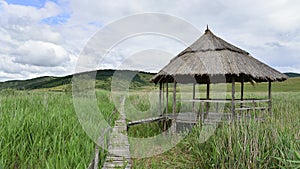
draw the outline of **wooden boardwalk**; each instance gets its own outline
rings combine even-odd
[[[130,169],[132,165],[130,154],[129,144],[127,134],[126,116],[124,110],[124,106],[125,100],[123,97],[121,107],[122,110],[120,110],[121,117],[120,119],[115,121],[115,125],[110,135],[110,139],[108,149],[109,153],[106,158],[106,160],[103,166],[104,169],[119,168],[121,168]]]

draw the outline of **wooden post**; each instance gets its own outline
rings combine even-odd
[[[271,81],[269,81],[268,84],[268,100],[269,98],[268,107],[268,111],[269,115],[272,115],[272,108],[271,93]]]
[[[169,97],[168,82],[167,80],[166,82],[166,108],[165,117],[168,113],[168,109]],[[163,125],[163,130],[165,131],[167,128],[167,123],[165,118]]]
[[[201,123],[205,122],[204,121],[204,101],[201,101]]]
[[[173,105],[172,112],[174,117],[175,117],[176,107],[176,86],[177,84],[174,80],[174,84],[173,95]]]
[[[192,107],[192,111],[194,114],[195,110],[195,101],[194,103],[195,97],[195,83],[193,83],[193,92],[192,99],[193,97]]]
[[[165,106],[164,102],[165,101],[164,97],[165,99],[164,94],[164,83],[162,83],[162,114],[161,115],[165,114],[164,113],[164,104]]]
[[[162,82],[160,82],[159,85],[159,110],[158,110],[161,115],[162,113]]]
[[[208,100],[210,96],[210,85],[208,82],[207,86],[206,99]],[[208,102],[206,102],[206,117],[208,115],[210,103]]]
[[[255,111],[255,109],[257,106],[257,104],[255,100],[253,100],[253,109],[254,117],[257,118],[258,116],[257,115],[257,111]]]
[[[168,83],[167,81],[166,84],[166,114],[165,112],[166,116],[168,114],[168,110],[169,96]]]
[[[176,120],[175,116],[176,110],[176,86],[177,84],[174,78],[174,82],[173,97],[173,103],[172,114],[173,118],[172,122],[172,126],[174,130],[171,132],[175,133],[176,131]]]
[[[242,78],[241,85],[241,101],[243,101],[244,93],[244,78]],[[243,103],[241,103],[240,106],[241,109],[243,107]]]
[[[235,116],[235,79],[233,75],[232,80],[232,111],[231,109],[232,113],[232,120],[234,120]]]

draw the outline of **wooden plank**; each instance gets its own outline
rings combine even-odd
[[[269,102],[269,99],[252,99],[254,100],[246,99],[248,100],[238,101],[240,100],[235,100],[236,103],[252,103],[257,102],[255,103],[264,102]]]
[[[127,166],[126,164],[123,160],[123,162],[120,162],[108,163],[103,166],[103,168],[107,169],[110,168],[131,168],[131,164],[129,167],[127,163]]]
[[[268,108],[264,107],[245,107],[241,108],[236,108],[236,110],[265,110]]]
[[[107,157],[106,160],[109,161],[109,160],[114,161],[120,161],[124,160],[124,157],[116,156],[109,156],[111,157]]]
[[[184,99],[180,101],[185,102],[196,102],[203,103],[201,102],[207,103],[205,102],[216,103],[231,103],[231,100],[214,100],[216,99],[213,100],[209,99],[211,100],[201,99],[202,100],[196,99],[195,100],[189,99]]]
[[[162,120],[167,118],[164,116],[159,116],[161,117],[156,117],[144,119],[139,120],[135,121],[128,122],[127,126],[128,125],[129,126],[139,124],[148,123],[157,121]]]
[[[191,100],[193,99],[184,99],[180,101],[185,102],[203,102],[207,103],[205,102],[214,103],[231,103],[232,101],[232,99],[228,100],[229,99],[212,99],[208,100],[204,99],[198,100],[200,99]],[[255,103],[264,102],[269,102],[269,99],[245,99],[241,101],[242,100],[239,100],[235,99],[235,103],[237,104],[238,103],[250,103],[257,102]]]

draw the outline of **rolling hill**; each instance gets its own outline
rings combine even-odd
[[[11,80],[13,81],[0,82],[0,90],[3,89],[30,90],[37,90],[35,89],[41,90],[60,91],[71,90],[70,86],[72,81],[73,75],[69,75],[67,76],[61,77],[47,76],[41,77],[25,80]],[[130,88],[136,88],[154,85],[149,82],[154,73],[143,72],[139,71],[123,70],[118,70],[125,76],[134,74],[135,75],[130,85]],[[275,83],[272,90],[279,91],[300,91],[300,74],[296,73],[284,73],[291,78],[282,83]],[[105,70],[97,70],[95,81],[95,86],[99,89],[110,90],[112,78],[116,70],[109,69]],[[255,84],[255,91],[260,91],[260,88],[263,92],[266,88],[266,84],[262,83],[263,84]],[[252,86],[247,84],[248,91],[254,90]],[[91,72],[89,72],[79,73],[82,74],[87,74]]]
[[[285,74],[289,77],[291,78],[296,77],[300,77],[300,74],[299,73],[287,72],[288,73],[283,73]]]
[[[74,75],[67,75],[69,76],[59,77],[47,76],[41,77],[25,80],[15,80],[3,82],[0,82],[0,90],[3,89],[11,89],[24,90],[45,89],[52,89],[57,90],[55,89],[63,90],[66,86],[71,84],[73,76]],[[154,74],[152,73],[127,70],[119,70],[117,71],[121,71],[122,75],[129,75],[136,74],[132,80],[131,85],[131,87],[137,87],[146,86],[150,85],[150,79]],[[117,70],[97,70],[97,72],[95,80],[96,84],[96,88],[100,88],[102,89],[109,90],[112,77],[116,71]],[[79,73],[82,74],[87,74],[91,72],[86,72],[84,73]]]

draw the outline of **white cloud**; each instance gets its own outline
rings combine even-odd
[[[214,1],[200,0],[179,0],[171,1],[167,0],[155,1],[142,0],[138,1],[131,0],[127,1],[118,0],[114,1],[94,0],[87,1],[75,0],[58,0],[58,2],[46,1],[44,5],[39,8],[35,7],[10,4],[2,0],[0,0],[0,13],[1,17],[0,22],[0,80],[17,79],[23,79],[46,75],[65,75],[73,72],[75,67],[77,56],[88,40],[100,28],[120,18],[139,13],[150,12],[166,13],[186,20],[197,27],[200,31],[204,31],[206,24],[209,24],[210,28],[215,34],[228,41],[248,51],[255,57],[277,68],[281,71],[292,70],[300,73],[300,56],[297,55],[300,51],[300,15],[297,14],[300,9],[300,1],[296,0],[280,0],[266,1],[256,0],[240,1],[230,0],[226,1],[218,0]],[[115,51],[103,66],[110,67],[120,65],[127,55],[131,55],[130,51],[134,51],[136,47],[144,45],[144,49],[149,49],[148,44],[136,44],[132,43],[133,46],[127,45],[120,47]],[[66,13],[69,15],[65,22],[54,25],[50,23],[44,22],[44,19],[53,18]],[[177,45],[174,50],[171,46],[167,51],[173,54],[181,50]]]
[[[187,47],[184,42],[180,42],[172,38],[163,35],[155,34],[148,34],[144,35],[139,35],[128,38],[124,40],[120,43],[115,45],[103,58],[100,63],[99,68],[108,68],[112,69],[115,68],[136,70],[151,71],[158,71],[180,52],[180,49],[183,49]]]
[[[21,19],[32,20],[38,21],[42,19],[57,15],[61,12],[59,7],[53,2],[47,0],[43,8],[37,8],[30,6],[25,6],[19,5],[9,4],[4,1],[0,1],[1,10],[2,12],[0,13],[6,15],[4,16],[9,16],[16,17]],[[12,18],[10,17],[6,18],[3,19],[9,20]]]
[[[37,41],[33,41],[29,40],[31,41],[27,41],[16,49],[12,54],[15,56],[15,62],[23,64],[26,64],[40,66],[45,66],[45,67],[49,66],[51,67],[58,66],[66,62],[69,58],[68,53],[65,49],[60,46],[47,42]]]
[[[55,3],[47,0],[43,7],[39,8],[28,6],[9,4],[0,0],[0,13],[1,17],[0,24],[0,61],[1,59],[0,68],[0,80],[24,79],[47,75],[64,75],[73,73],[74,69],[73,67],[76,62],[74,61],[76,57],[71,47],[67,44],[64,36],[61,32],[64,27],[52,25],[48,25],[42,20],[49,17],[55,17],[63,12],[62,8]]]

